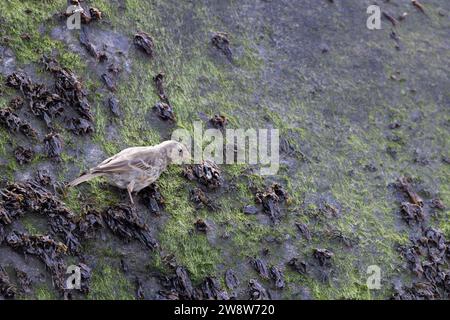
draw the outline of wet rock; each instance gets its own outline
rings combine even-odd
[[[61,155],[63,148],[63,142],[61,137],[59,134],[52,132],[47,135],[44,139],[44,149],[48,157],[53,160],[58,162],[61,161],[60,155]]]
[[[138,48],[144,52],[151,58],[154,56],[154,42],[151,36],[148,34],[144,32],[139,32],[135,34],[134,39],[134,43]]]
[[[85,47],[88,53],[97,60],[100,60],[101,56],[101,55],[100,51],[99,53],[95,45],[90,42],[88,35],[85,29],[83,29],[80,31],[80,35],[79,40],[81,45]]]
[[[164,102],[158,102],[154,105],[153,109],[162,120],[167,121],[167,120],[171,121],[175,121],[175,117],[174,112],[172,106]]]
[[[250,295],[249,299],[252,300],[270,300],[271,298],[270,293],[260,284],[255,279],[251,279],[249,282],[249,295]]]
[[[204,160],[201,164],[189,165],[184,168],[183,174],[187,179],[192,180],[196,180],[200,183],[211,189],[215,189],[219,187],[222,183],[222,177],[221,172],[218,167],[213,161],[209,160]]]
[[[298,258],[293,258],[288,262],[288,266],[289,266],[295,271],[303,275],[307,273],[307,263],[303,261],[299,261]]]
[[[48,235],[44,235],[34,236],[14,231],[6,237],[7,244],[14,249],[22,252],[25,254],[35,255],[44,263],[46,267],[51,273],[54,286],[63,292],[65,285],[65,278],[66,266],[62,257],[67,254],[67,246],[60,242],[57,242]]]
[[[153,184],[149,186],[140,191],[139,194],[141,195],[141,199],[145,206],[149,209],[152,214],[158,216],[161,214],[161,210],[165,203],[165,200],[156,184]]]
[[[332,252],[327,249],[323,249],[317,248],[313,250],[313,257],[318,260],[320,266],[330,266],[331,264],[331,260],[334,255]]]
[[[19,132],[28,137],[33,138],[37,137],[36,131],[32,128],[30,124],[24,120],[18,117],[9,107],[0,109],[0,124],[4,126],[9,131],[14,133]]]
[[[193,201],[196,209],[207,208],[213,211],[217,210],[218,208],[217,207],[207,195],[199,188],[195,188],[190,191],[190,197],[191,201]]]
[[[282,272],[278,267],[274,266],[273,265],[270,269],[270,277],[275,281],[275,285],[277,289],[283,289],[285,285],[284,281],[284,277]]]
[[[225,283],[227,287],[231,290],[232,290],[236,289],[239,286],[240,282],[235,273],[232,269],[228,269],[225,273]]]
[[[223,129],[226,127],[227,123],[228,122],[226,117],[222,115],[215,114],[212,119],[209,120],[209,123],[215,128],[219,129]]]
[[[107,209],[104,215],[104,222],[112,232],[127,241],[133,239],[138,240],[152,250],[156,249],[158,245],[155,239],[151,235],[148,227],[136,214],[132,207],[122,204],[118,205]]]
[[[19,146],[14,150],[14,155],[17,162],[21,165],[29,163],[33,160],[34,156],[34,151],[30,148]]]
[[[311,241],[312,237],[311,238],[311,234],[307,225],[303,223],[295,223],[295,224],[297,228],[301,234],[307,241]]]
[[[254,215],[258,213],[258,209],[255,206],[251,205],[245,205],[243,209],[243,213],[249,215]]]
[[[284,201],[288,199],[288,195],[280,185],[275,183],[270,187],[265,190],[267,191],[258,191],[255,196],[255,202],[262,204],[264,212],[270,217],[273,223],[277,223],[281,217],[281,210],[279,206],[279,203]]]
[[[12,284],[8,275],[2,266],[0,266],[0,293],[3,297],[8,299],[10,298],[14,298],[17,293],[17,288]]]
[[[230,43],[229,38],[227,33],[221,32],[218,32],[214,33],[211,39],[211,41],[212,45],[222,52],[231,63],[232,60],[232,52],[230,48]]]
[[[208,229],[208,226],[206,222],[202,219],[198,219],[194,224],[195,228],[198,232],[201,232],[206,233]]]
[[[254,268],[263,279],[269,279],[270,277],[268,268],[265,262],[258,258],[251,258],[250,261],[251,266]]]

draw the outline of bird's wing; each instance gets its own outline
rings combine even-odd
[[[138,170],[147,171],[155,166],[160,165],[159,160],[156,153],[154,154],[147,149],[144,153],[141,149],[133,152],[127,152],[122,154],[115,155],[117,156],[106,160],[96,167],[91,170],[91,173],[121,173],[129,171],[133,169]]]
[[[101,167],[109,163],[113,163],[115,159],[117,161],[122,161],[134,156],[137,156],[145,150],[149,150],[148,149],[147,147],[131,147],[133,148],[128,148],[123,150],[100,163],[96,168]]]

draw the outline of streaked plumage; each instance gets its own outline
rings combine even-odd
[[[105,177],[109,183],[122,189],[127,189],[131,202],[134,203],[131,192],[138,192],[158,179],[160,175],[167,167],[170,163],[179,163],[190,160],[190,153],[184,145],[176,141],[170,140],[155,146],[143,147],[133,147],[125,149],[113,156],[107,159],[78,178],[69,183],[68,186],[72,187],[84,182],[100,176]]]

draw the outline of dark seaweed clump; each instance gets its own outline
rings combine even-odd
[[[205,160],[200,164],[186,166],[183,173],[186,178],[190,180],[196,180],[203,185],[210,189],[215,189],[222,185],[222,177],[221,172],[219,168],[213,161],[209,160]]]
[[[194,287],[187,271],[185,267],[177,266],[175,268],[175,274],[168,276],[162,276],[160,279],[162,285],[165,289],[158,292],[161,299],[172,300],[228,300],[229,296],[227,292],[221,288],[218,280],[213,277],[207,276],[198,287]]]
[[[113,233],[126,240],[134,239],[138,240],[152,250],[158,247],[156,240],[151,235],[148,227],[138,216],[135,212],[132,207],[122,204],[115,206],[107,209],[104,215],[104,221],[105,223]]]
[[[12,298],[17,294],[17,289],[11,282],[9,276],[5,270],[1,265],[0,268],[0,293],[3,297],[7,299]]]
[[[230,48],[230,43],[228,34],[223,32],[218,32],[214,33],[211,39],[212,45],[222,52],[231,63],[232,60],[232,52]]]
[[[255,201],[260,204],[262,204],[263,209],[265,214],[269,215],[270,219],[275,223],[279,221],[281,217],[281,210],[279,204],[287,200],[288,198],[287,192],[283,189],[281,185],[277,184],[273,184],[272,186],[268,188],[264,191],[257,191],[255,197]]]
[[[134,43],[138,48],[144,52],[151,58],[154,56],[154,42],[152,37],[148,34],[144,32],[139,32],[135,34],[134,39]]]
[[[28,254],[37,256],[45,265],[47,269],[51,272],[53,281],[55,287],[63,291],[65,287],[64,281],[65,277],[66,267],[63,257],[67,252],[67,246],[60,242],[57,242],[48,235],[42,236],[35,236],[13,231],[6,238],[7,244],[16,250]]]
[[[42,119],[46,123],[47,127],[52,128],[52,123],[54,119],[62,115],[64,108],[64,102],[60,95],[53,93],[47,88],[43,84],[33,83],[29,76],[22,72],[17,72],[8,76],[7,79],[6,84],[11,87],[21,91],[21,92],[28,103],[31,111],[34,115]]]
[[[14,133],[19,132],[28,137],[33,138],[37,138],[37,133],[28,122],[22,119],[9,108],[8,107],[0,109],[0,124],[7,128],[9,131]]]

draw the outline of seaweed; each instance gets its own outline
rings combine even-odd
[[[270,269],[270,277],[274,280],[275,284],[275,287],[278,289],[283,289],[285,285],[284,278],[284,276],[282,272],[278,267],[274,266],[273,265]]]
[[[151,58],[154,56],[154,42],[152,37],[148,34],[144,32],[139,32],[134,35],[134,43],[138,48],[144,52]]]
[[[199,289],[201,293],[202,299],[207,300],[229,300],[229,297],[227,292],[221,288],[219,283],[217,279],[216,278],[207,276],[201,284]]]
[[[61,137],[58,133],[52,132],[45,136],[44,141],[44,148],[46,153],[49,158],[57,162],[61,161],[61,157],[60,156],[62,152],[63,148],[63,142]]]
[[[29,163],[33,160],[34,156],[34,152],[31,148],[19,146],[14,149],[14,155],[17,162],[21,165]]]
[[[121,204],[114,206],[107,209],[103,217],[105,223],[112,232],[127,241],[133,239],[138,240],[150,249],[153,250],[158,247],[156,240],[151,235],[148,226],[139,218],[132,207],[124,204]]]
[[[249,287],[249,299],[252,300],[270,300],[271,298],[270,294],[258,281],[254,279],[250,279],[248,287]]]
[[[212,200],[199,188],[195,188],[190,191],[190,199],[194,202],[195,206],[196,209],[200,209],[205,207],[213,211],[218,209],[218,206],[212,202]]]
[[[16,268],[15,270],[17,281],[19,285],[20,289],[21,292],[26,293],[30,293],[31,291],[32,280],[31,280],[29,276],[26,272]]]
[[[60,95],[53,93],[42,84],[33,83],[29,76],[22,72],[17,72],[8,76],[6,81],[7,85],[21,91],[23,95],[28,102],[31,112],[36,116],[43,119],[49,129],[53,127],[52,121],[63,114],[64,110],[64,102]]]
[[[113,76],[107,73],[105,73],[101,75],[101,78],[109,91],[114,92],[117,90],[117,84],[115,80],[114,78],[113,80]]]
[[[170,104],[167,96],[165,92],[164,85],[164,79],[165,75],[162,71],[152,78],[154,80],[157,93],[161,101],[166,103],[169,104]]]
[[[231,63],[232,60],[232,52],[230,48],[230,43],[228,34],[224,32],[217,32],[215,33],[214,33],[211,39],[211,41],[212,45],[222,52]]]
[[[82,31],[81,29],[79,40],[81,45],[85,47],[88,53],[98,61],[102,62],[106,60],[107,60],[106,52],[97,50],[96,46],[90,42],[88,35],[85,29],[83,29]]]
[[[320,266],[330,266],[331,264],[331,260],[334,255],[330,250],[326,249],[317,248],[313,250],[313,257],[318,260]]]
[[[281,217],[281,210],[279,206],[279,203],[288,199],[288,196],[284,189],[278,184],[275,183],[264,191],[257,191],[255,195],[255,199],[256,203],[262,204],[263,209],[266,214],[270,217],[273,223],[277,223]]]
[[[301,234],[307,241],[311,241],[312,237],[308,227],[307,225],[303,223],[297,223],[299,222],[295,223],[295,224],[297,228]]]
[[[90,105],[87,99],[87,94],[83,87],[82,83],[74,73],[70,69],[61,67],[59,63],[54,59],[50,57],[44,56],[42,60],[46,70],[52,73],[55,79],[55,87],[56,91],[61,98],[64,99],[65,104],[72,106],[78,113],[81,117],[91,122],[92,122],[93,118]]]
[[[397,185],[399,188],[401,190],[407,195],[411,203],[418,206],[423,207],[423,200],[413,189],[411,185],[410,179],[409,179],[405,177],[401,177],[398,179],[398,183]]]
[[[227,269],[225,273],[225,283],[227,287],[231,290],[233,290],[237,288],[239,286],[240,282],[235,272],[231,269]]]
[[[224,115],[220,115],[216,114],[209,120],[209,123],[215,128],[220,129],[224,129],[226,126],[228,121],[226,117]]]
[[[269,270],[265,262],[262,260],[258,258],[251,258],[250,261],[251,266],[254,268],[263,279],[270,279]]]
[[[202,219],[198,219],[194,224],[195,228],[198,232],[201,232],[206,233],[209,228],[206,222]]]
[[[93,133],[93,127],[91,122],[83,118],[77,118],[73,117],[75,118],[71,118],[67,121],[67,125],[66,128],[70,131],[76,135],[85,135]]]
[[[27,121],[23,120],[10,109],[8,107],[0,109],[0,124],[6,127],[9,131],[14,133],[18,132],[22,133],[25,137],[35,138],[37,137],[37,133]]]
[[[67,253],[68,249],[64,244],[55,240],[48,235],[40,235],[36,236],[30,235],[16,231],[14,231],[7,235],[6,240],[7,244],[14,249],[22,252],[25,254],[35,255],[44,263],[46,267],[51,273],[54,286],[60,290],[64,291],[64,282],[66,267],[63,257]]]
[[[173,300],[195,300],[199,299],[199,295],[193,286],[191,280],[187,271],[184,267],[178,266],[175,271],[175,274],[169,277],[165,276],[161,277],[161,284],[166,290],[159,291],[159,293],[163,298]]]
[[[152,214],[158,216],[161,214],[161,210],[163,207],[165,203],[165,199],[164,198],[160,192],[158,186],[155,184],[151,184],[151,185],[145,188],[138,193],[141,195],[141,199],[145,206],[149,209]]]
[[[162,120],[167,121],[167,120],[171,121],[175,121],[175,117],[174,112],[172,106],[164,102],[160,102],[159,100],[153,107],[153,109]]]
[[[293,270],[299,273],[299,274],[303,274],[303,275],[307,273],[307,263],[303,261],[299,261],[299,259],[294,257],[288,262],[288,266],[290,266],[292,270]]]
[[[213,161],[209,160],[205,160],[201,162],[203,163],[193,165],[189,165],[184,168],[183,174],[187,179],[192,180],[196,180],[210,189],[215,189],[222,185],[222,176],[221,172],[219,168]]]
[[[4,297],[8,299],[10,298],[14,298],[17,293],[17,288],[12,284],[8,275],[2,266],[0,266],[0,294]]]
[[[114,116],[119,117],[120,117],[121,114],[120,111],[119,101],[116,97],[112,96],[108,99],[108,104],[109,108]]]

